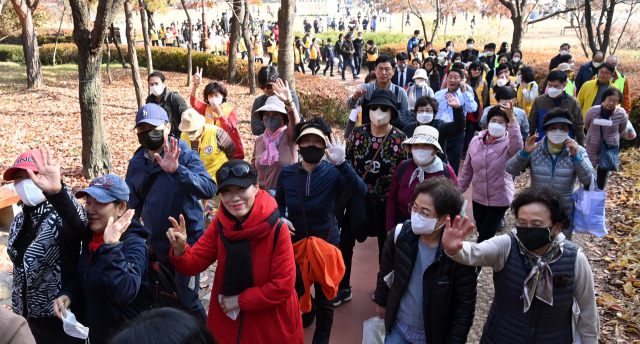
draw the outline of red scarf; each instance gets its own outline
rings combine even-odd
[[[91,241],[88,246],[89,248],[89,252],[90,256],[92,254],[102,245],[103,241],[104,232],[99,232],[101,233],[94,233]]]

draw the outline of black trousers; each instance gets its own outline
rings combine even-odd
[[[496,232],[505,213],[508,208],[507,206],[501,207],[485,206],[474,201],[472,202],[473,208],[473,214],[479,234],[477,241],[479,243],[495,236]]]
[[[330,69],[330,75],[333,76],[334,60],[333,58],[328,58],[326,64],[324,71],[325,75],[328,69],[329,71]]]
[[[333,300],[328,300],[324,294],[320,283],[316,282],[314,283],[315,297],[313,298],[314,308],[313,310],[316,314],[316,326],[312,342],[314,344],[328,344],[330,339],[332,325],[334,312]]]
[[[607,184],[609,179],[610,171],[604,170],[603,170],[598,167],[596,173],[596,183],[597,185],[600,190],[604,190]]]
[[[345,274],[339,285],[339,289],[346,289],[350,287],[350,277],[352,268],[353,254],[353,250],[357,241],[349,228],[342,228],[340,236],[340,248],[346,269]],[[380,260],[381,254],[387,235],[387,233],[384,227],[386,222],[386,203],[384,204],[376,205],[375,211],[380,215],[378,221],[380,225],[376,230],[378,243],[379,253],[379,262]]]
[[[81,344],[85,341],[70,336],[65,333],[63,329],[63,324],[61,320],[56,317],[49,317],[43,318],[28,319],[28,323],[37,344]]]

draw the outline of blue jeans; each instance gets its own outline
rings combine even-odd
[[[399,331],[394,322],[394,324],[390,333],[385,336],[385,343],[392,344],[412,344],[406,340]]]
[[[344,59],[342,66],[342,78],[345,79],[346,79],[345,75],[345,71],[348,64],[351,68],[353,77],[355,78],[357,75],[357,74],[353,59]]]
[[[343,68],[343,58],[341,54],[337,54],[338,60],[338,67],[341,71]]]
[[[362,62],[362,55],[356,54],[354,57],[356,70],[358,74],[360,73]]]

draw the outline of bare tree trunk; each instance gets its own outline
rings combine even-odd
[[[244,16],[243,20],[242,31],[248,55],[248,73],[250,92],[251,95],[255,95],[257,91],[255,76],[255,58],[254,51],[251,39],[251,35],[249,26],[250,24],[250,0],[244,0]]]
[[[187,43],[188,51],[188,67],[187,86],[191,86],[192,78],[192,46],[191,42],[192,32],[192,23],[189,12],[188,12],[185,0],[181,0],[182,5],[184,9],[185,13],[187,17],[188,29],[188,39]]]
[[[205,10],[206,6],[205,4],[205,0],[202,0],[202,28],[201,33],[202,31],[201,39],[201,43],[200,41],[201,47],[204,47],[204,43],[205,39],[207,36],[208,32],[206,22]]]
[[[145,11],[147,15],[148,27],[150,28],[154,28],[155,26],[154,16],[154,12],[152,12],[145,8]]]
[[[512,15],[512,17],[511,17],[514,29],[512,37],[511,50],[512,52],[516,50],[520,50],[521,49],[522,39],[524,34],[523,25],[523,21],[521,17]]]
[[[131,67],[132,78],[134,85],[138,108],[141,108],[145,103],[145,97],[142,84],[140,77],[139,68],[135,43],[135,34],[133,24],[133,9],[132,0],[125,0],[124,6],[126,22],[126,33],[127,39],[129,60]]]
[[[294,62],[293,39],[293,24],[295,8],[295,0],[281,0],[281,7],[278,13],[279,39],[278,64],[278,70],[280,78],[288,82],[290,89],[295,92]]]
[[[110,46],[109,45],[108,39],[109,38],[105,39],[105,44],[107,57],[106,66],[106,71],[108,78],[108,82],[110,86],[112,83],[112,77],[110,68],[111,60]]]
[[[22,0],[11,0],[14,9],[21,23],[22,29],[23,50],[26,64],[27,76],[27,84],[29,89],[33,89],[40,88],[43,83],[43,78],[41,70],[41,64],[39,54],[39,49],[32,14],[38,4],[37,0],[33,3]]]
[[[54,67],[56,63],[55,61],[57,50],[58,42],[62,24],[63,24],[63,21],[66,10],[66,3],[63,2],[63,9],[60,21],[59,28],[56,34],[56,38],[54,48],[52,63]],[[0,8],[0,12],[1,14],[1,10]]]
[[[151,44],[149,35],[149,31],[148,22],[146,14],[146,9],[145,11],[143,0],[138,0],[140,8],[140,16],[143,34],[145,50],[146,54],[147,74],[150,74],[154,72],[151,50]]]
[[[114,15],[121,7],[124,0],[99,0],[94,24],[90,21],[89,4],[83,0],[70,0],[74,26],[73,35],[78,51],[79,100],[81,113],[82,143],[82,158],[84,177],[89,180],[98,175],[109,173],[111,169],[111,162],[109,148],[105,136],[102,109],[102,94],[101,65],[103,44]]]
[[[241,12],[242,8],[242,1],[233,1],[232,7],[231,30],[229,47],[228,58],[228,71],[227,82],[230,84],[236,84],[236,70],[237,48],[238,41],[240,34],[240,22],[238,16]]]
[[[122,51],[118,43],[115,33],[115,27],[112,22],[110,29],[110,32],[111,38],[119,54],[121,62],[123,66],[123,68],[126,68],[126,60]]]

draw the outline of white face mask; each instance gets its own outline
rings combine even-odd
[[[213,104],[218,105],[218,106],[222,104],[223,97],[221,95],[220,97],[210,96],[208,99],[210,104]]]
[[[459,60],[455,60],[454,63],[460,63],[463,61]]]
[[[381,126],[385,125],[390,122],[390,112],[388,111],[385,112],[380,109],[376,109],[378,110],[370,110],[369,115],[372,123],[376,125],[377,126]]]
[[[418,165],[426,165],[432,162],[435,156],[434,151],[433,149],[412,149],[411,151],[413,158]]]
[[[570,63],[569,65],[571,69],[573,69],[575,65],[575,63]]]
[[[150,86],[150,92],[156,96],[160,96],[163,92],[164,90],[164,86],[160,85],[153,85],[155,86]]]
[[[425,124],[430,123],[433,119],[434,115],[433,113],[425,112],[418,112],[416,118],[419,123]]]
[[[473,49],[474,48],[474,44],[467,44],[467,48],[469,49]]]
[[[546,136],[550,142],[557,145],[563,143],[567,140],[569,133],[562,130],[558,129],[555,130],[547,132]]]
[[[73,337],[81,339],[88,339],[89,332],[89,328],[84,326],[77,321],[75,315],[68,309],[66,309],[67,317],[62,317],[63,325],[63,329],[66,334]]]
[[[502,77],[497,79],[497,85],[500,87],[504,86],[508,83],[508,79],[506,78],[502,78]]]
[[[36,206],[42,202],[46,199],[42,191],[34,184],[33,180],[29,179],[25,179],[14,185],[15,190],[19,197],[25,205],[30,206]]]
[[[488,129],[489,133],[492,137],[497,138],[501,137],[505,134],[506,128],[502,124],[496,123],[489,123],[488,125]]]
[[[595,68],[599,68],[602,64],[601,62],[592,62],[593,67]]]
[[[520,60],[520,58],[518,57],[513,57],[512,61],[516,63],[518,63]]]
[[[424,44],[419,44],[419,46],[420,48],[424,47]]]
[[[487,56],[492,57],[494,54],[494,52],[492,51],[487,51],[486,54]]]
[[[411,222],[412,230],[416,235],[420,235],[424,234],[427,235],[431,234],[436,231],[436,224],[438,220],[437,218],[427,218],[420,214],[412,211],[411,214]]]
[[[419,78],[417,78],[414,80],[416,85],[419,86],[420,86],[424,83],[425,79]]]
[[[569,52],[566,50],[560,50],[560,55],[567,55]]]
[[[452,46],[448,46],[446,47],[447,51],[452,51],[453,49],[453,47]]]
[[[550,97],[555,98],[561,95],[563,91],[562,89],[558,89],[553,87],[549,87],[547,91]]]

